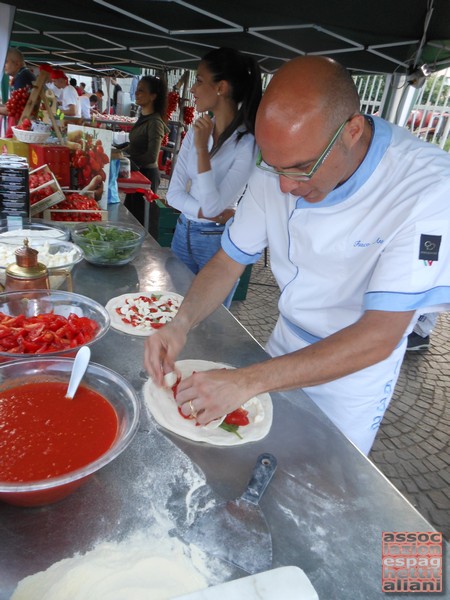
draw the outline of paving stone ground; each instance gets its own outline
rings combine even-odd
[[[450,541],[450,402],[448,398],[450,387],[450,312],[440,316],[438,323],[431,336],[430,348],[424,351],[407,352],[393,398],[384,418],[369,457],[380,470],[425,518]],[[265,344],[276,321],[278,313],[277,306],[279,291],[269,267],[265,266],[263,258],[253,266],[246,300],[232,303],[231,312],[261,344]]]

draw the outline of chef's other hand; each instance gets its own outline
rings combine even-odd
[[[207,371],[195,372],[191,377],[181,380],[177,389],[176,402],[185,416],[194,416],[199,425],[204,425],[237,409],[254,395],[243,384],[243,377],[240,369],[216,369]]]
[[[175,361],[186,342],[187,333],[181,327],[177,327],[174,321],[165,325],[147,338],[145,342],[144,353],[144,366],[155,384],[161,387],[164,385],[164,375],[175,370]]]

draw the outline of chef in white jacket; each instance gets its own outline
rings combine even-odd
[[[178,385],[177,401],[185,415],[192,413],[201,425],[236,408],[258,393],[302,388],[346,436],[364,453],[368,454],[395,387],[406,346],[407,338],[420,314],[450,310],[450,155],[381,119],[360,114],[358,95],[351,76],[340,64],[326,57],[300,57],[284,65],[271,80],[258,109],[255,134],[261,152],[247,189],[234,218],[222,235],[222,249],[198,274],[175,319],[146,342],[145,366],[154,380],[161,384],[163,374],[171,370],[191,328],[215,309],[246,265],[257,261],[266,246],[270,249],[271,267],[280,288],[279,319],[266,347],[271,359],[239,369],[195,374]]]

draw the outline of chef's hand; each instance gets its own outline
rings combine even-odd
[[[204,425],[237,409],[254,395],[243,383],[240,369],[218,369],[208,371],[196,372],[188,378],[182,380],[179,384],[177,390],[176,402],[186,416],[192,415],[200,425]]]
[[[184,329],[173,321],[167,324],[146,339],[144,350],[144,366],[155,384],[161,388],[164,384],[164,375],[171,372],[175,371],[175,361],[177,357],[186,343],[187,333]]]
[[[208,144],[209,138],[213,129],[213,122],[208,115],[203,115],[196,120],[194,124],[194,144],[198,152],[206,150],[208,152]]]

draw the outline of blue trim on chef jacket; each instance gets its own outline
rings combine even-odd
[[[282,315],[283,320],[292,332],[299,337],[310,344],[316,343],[324,338],[322,338],[315,336],[298,326],[294,324]]]
[[[402,292],[387,292],[380,291],[366,292],[364,299],[364,306],[365,310],[404,311],[417,310],[429,306],[434,306],[447,304],[450,305],[450,286],[440,286],[421,292],[412,293]]]
[[[244,252],[234,244],[230,237],[229,228],[231,224],[234,219],[234,217],[227,222],[224,233],[222,235],[221,240],[221,244],[222,248],[230,258],[241,264],[246,265],[253,264],[257,262],[260,258],[262,256],[262,252],[251,254]]]
[[[336,205],[348,199],[362,187],[372,175],[379,163],[382,159],[391,142],[392,134],[392,130],[388,123],[383,120],[376,117],[369,116],[368,119],[372,122],[374,129],[374,133],[367,153],[362,163],[351,177],[345,182],[330,192],[322,201],[315,203],[311,203],[299,197],[296,204],[297,209],[307,208],[314,209]]]

